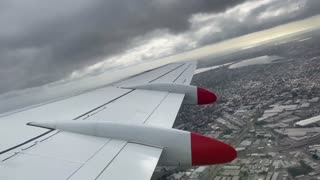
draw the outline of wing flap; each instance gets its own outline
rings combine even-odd
[[[197,66],[197,64],[195,63],[188,63],[188,66],[182,74],[178,77],[177,78],[174,82],[176,83],[185,84],[190,84],[195,70]]]
[[[162,148],[146,146],[141,144],[129,143],[120,140],[100,138],[96,137],[70,133],[66,132],[60,132],[52,137],[27,150],[19,152],[14,156],[0,163],[0,179],[27,179],[40,180],[44,179],[53,180],[80,180],[109,179],[138,179],[136,180],[150,179],[157,164],[162,152]]]
[[[82,166],[67,180],[92,180],[97,178],[107,167],[113,160],[121,151],[125,146],[127,142],[119,140],[112,139],[111,141],[102,148]]]
[[[102,107],[95,112],[93,112],[84,120],[91,121],[89,120],[100,121],[109,121],[125,123],[133,123],[140,124],[144,122],[150,115],[161,103],[165,99],[169,92],[152,91],[144,90],[134,90],[133,92],[117,100],[112,103]]]
[[[24,179],[37,180],[50,179],[55,180],[59,179],[63,180],[68,178],[72,173],[78,169],[81,165],[80,163],[67,161],[62,160],[49,157],[32,155],[34,154],[19,153],[19,154],[8,160],[1,163],[0,166],[0,180],[17,180]]]
[[[42,142],[26,151],[21,152],[36,156],[48,157],[56,159],[59,159],[67,161],[80,163],[84,163],[106,144],[111,140],[109,139],[103,138],[78,134],[67,132],[60,132],[52,137]]]
[[[121,81],[114,84],[114,85],[119,87],[130,86],[135,86],[133,85],[148,83],[156,80],[177,69],[183,65],[183,64],[179,63],[181,64],[169,64],[159,68],[155,69],[151,71],[146,72],[135,76]]]
[[[180,65],[172,71],[170,71],[162,76],[161,76],[156,79],[155,79],[149,83],[174,83],[175,80],[180,77],[183,72],[188,68],[188,64],[182,64]]]
[[[147,180],[151,179],[151,177],[160,157],[162,152],[161,148],[146,146],[140,144],[128,143],[124,148],[115,158],[112,162],[98,178],[98,180],[113,179],[121,179],[142,180]]]
[[[89,136],[66,132],[60,132],[30,148],[23,150],[6,160],[0,163],[0,179],[31,179],[35,180],[50,179],[54,180],[59,179],[63,180],[72,177],[71,179],[95,179],[112,161],[127,143],[126,141]]]
[[[180,108],[182,102],[184,98],[184,94],[169,93],[167,96],[157,108],[150,116],[145,122],[145,124],[149,125],[165,127],[170,128],[172,127],[174,123],[178,112]]]

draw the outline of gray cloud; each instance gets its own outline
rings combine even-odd
[[[183,31],[188,28],[188,19],[191,14],[201,12],[221,11],[243,1],[199,0],[201,1],[187,0],[131,0],[119,1],[113,0],[109,1],[99,0],[94,1],[80,0],[77,1],[69,0],[57,3],[53,1],[33,0],[20,1],[16,0],[1,1],[0,22],[1,26],[0,33],[0,93],[11,90],[42,84],[62,78],[73,71],[94,63],[109,55],[119,53],[128,47],[128,40],[154,30],[166,28],[175,33]]]
[[[104,60],[113,55],[122,54],[128,51],[133,52],[132,47],[147,48],[151,40],[158,37],[168,36],[167,50],[160,49],[150,48],[151,55],[140,53],[141,59],[155,58],[214,42],[244,34],[315,14],[319,12],[320,2],[316,0],[285,0],[281,1],[267,0],[232,0],[228,1],[214,0],[132,0],[119,1],[113,0],[108,1],[100,0],[93,1],[81,0],[76,1],[70,0],[60,2],[37,0],[5,0],[0,2],[0,93],[12,90],[35,86],[54,81],[65,77],[74,71]],[[301,2],[300,7],[293,12],[272,16],[272,13],[279,13],[279,9],[284,8],[288,9],[288,5]],[[254,3],[265,1],[267,2],[252,9]],[[212,28],[210,32],[199,32],[204,28]],[[199,20],[201,14],[209,20]],[[190,19],[193,14],[198,14],[198,20],[196,15]],[[106,60],[107,64],[112,62]],[[196,45],[191,46],[192,42]]]
[[[220,31],[212,33],[203,34],[203,35],[198,41],[198,45],[204,45],[223,40],[227,38],[231,38],[272,27],[290,22],[296,20],[319,14],[320,10],[320,1],[316,0],[307,0],[303,1],[299,0],[263,0],[259,1],[255,1],[247,2],[222,14],[215,14],[209,18],[205,21],[197,22],[197,18],[195,21],[194,29],[197,29],[205,27],[217,27]]]

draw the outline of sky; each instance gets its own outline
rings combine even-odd
[[[60,2],[45,0],[1,0],[0,8],[0,94],[16,90],[39,86],[56,81],[77,79],[103,73],[113,69],[151,61],[206,46],[232,38],[313,16],[320,12],[320,0],[230,0],[226,1],[216,0],[110,0],[65,0]]]

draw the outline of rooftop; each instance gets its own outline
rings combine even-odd
[[[295,125],[302,126],[306,126],[311,124],[316,123],[320,121],[320,115],[318,116],[316,116],[311,118],[296,122]]]

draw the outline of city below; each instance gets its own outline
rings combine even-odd
[[[198,74],[194,76],[192,84],[210,89],[218,95],[218,100],[216,104],[203,106],[182,106],[179,113],[174,128],[202,133],[228,143],[235,147],[238,152],[238,157],[232,162],[227,164],[189,168],[158,167],[153,179],[195,179],[230,180],[255,180],[320,179],[320,71],[319,31],[314,31],[286,38],[255,47],[246,48],[219,58],[214,63],[209,60],[198,63],[200,67],[215,66],[211,68],[198,69]]]

